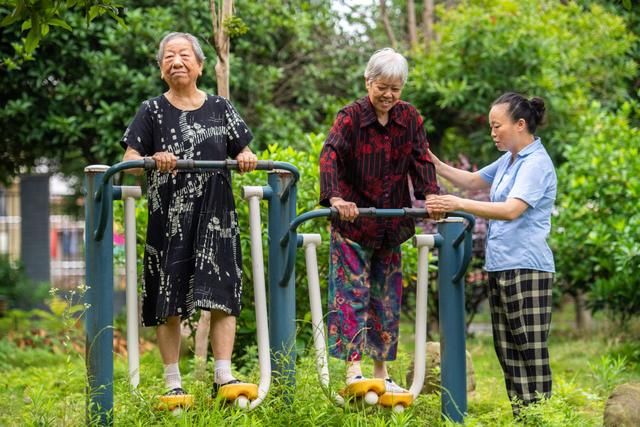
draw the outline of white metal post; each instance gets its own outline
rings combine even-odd
[[[135,200],[141,198],[141,188],[133,186],[122,186],[121,188],[124,205],[125,245],[126,298],[127,326],[127,341],[128,363],[129,378],[131,386],[135,389],[139,384],[140,379],[139,358],[138,304],[137,283],[136,227],[135,204]]]
[[[250,403],[249,409],[254,409],[264,400],[270,387],[271,379],[271,366],[267,309],[267,302],[265,280],[260,211],[260,201],[263,196],[263,188],[246,186],[244,190],[244,197],[249,203],[249,217],[253,279],[256,320],[258,353],[260,370],[260,381],[258,387],[258,397]]]
[[[424,382],[426,367],[427,314],[428,304],[428,279],[429,249],[435,247],[435,240],[434,235],[416,235],[413,240],[414,244],[418,249],[418,267],[416,297],[415,341],[414,360],[414,372],[412,384],[410,388],[410,392],[415,399],[419,396]]]

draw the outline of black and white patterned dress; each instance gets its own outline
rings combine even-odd
[[[144,262],[142,322],[145,327],[163,324],[169,316],[180,316],[184,319],[192,315],[195,309],[218,310],[237,316],[241,307],[242,279],[242,265],[238,225],[231,185],[231,175],[226,169],[198,172],[162,173],[155,171],[147,171],[148,223]],[[120,142],[123,147],[129,146],[147,157],[161,151],[172,152],[178,159],[221,160],[235,157],[252,139],[251,132],[229,101],[222,97],[209,95],[204,103],[198,110],[186,111],[175,108],[163,95],[143,102]]]

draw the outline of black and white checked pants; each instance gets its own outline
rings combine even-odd
[[[552,380],[547,343],[551,318],[553,273],[527,269],[516,269],[493,272],[489,272],[489,293],[494,343],[495,350],[504,373],[507,391],[514,408],[514,413],[518,412],[519,405],[526,405],[536,401],[541,395],[547,398],[551,396]]]

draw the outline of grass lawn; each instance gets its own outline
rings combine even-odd
[[[436,395],[422,395],[413,407],[400,414],[377,408],[337,408],[328,401],[319,387],[313,359],[305,354],[298,358],[295,397],[290,403],[283,396],[283,386],[274,383],[265,402],[255,410],[247,413],[209,399],[210,381],[203,382],[194,380],[192,357],[181,359],[184,386],[196,396],[196,408],[177,417],[155,409],[155,396],[162,392],[161,367],[158,351],[154,349],[143,354],[140,388],[132,393],[127,382],[126,357],[118,355],[115,359],[115,425],[136,426],[223,426],[375,426],[452,425],[440,418],[440,398]],[[640,327],[629,324],[623,331],[600,319],[593,333],[579,337],[573,329],[567,312],[557,312],[554,319],[550,350],[554,382],[553,396],[550,400],[528,408],[525,412],[526,424],[540,426],[602,426],[602,415],[606,398],[615,385],[629,381],[640,381]],[[65,339],[55,352],[48,346],[18,348],[13,340],[6,337],[0,339],[0,426],[72,426],[85,424],[85,372],[83,354],[73,350],[63,351]],[[469,409],[464,426],[513,426],[510,406],[506,396],[502,374],[493,350],[491,336],[480,335],[467,339],[467,347],[472,356],[476,375],[476,390],[469,397]],[[411,360],[410,325],[403,325],[404,340],[398,360],[391,365],[391,375],[403,382]],[[339,388],[343,370],[341,363],[332,360],[333,387]],[[254,368],[247,379],[258,381],[258,371]],[[247,356],[253,361],[251,349]]]

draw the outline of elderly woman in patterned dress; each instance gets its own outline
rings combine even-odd
[[[230,370],[237,318],[241,307],[241,282],[242,266],[237,219],[231,185],[231,176],[227,170],[211,170],[203,173],[175,172],[176,159],[212,160],[237,159],[240,172],[255,170],[257,158],[247,146],[252,139],[250,130],[228,100],[222,97],[208,94],[198,88],[196,83],[203,70],[204,56],[198,40],[189,33],[170,33],[162,39],[157,55],[161,78],[168,84],[168,90],[160,96],[144,101],[123,136],[121,144],[126,150],[123,160],[138,160],[148,156],[155,160],[157,168],[147,173],[148,195],[148,225],[145,251],[142,302],[142,322],[144,326],[156,326],[158,343],[164,367],[167,395],[184,395],[178,364],[180,348],[180,322],[193,314],[196,309],[210,310],[211,314],[211,343],[215,360],[214,393],[222,385],[237,382]]]

